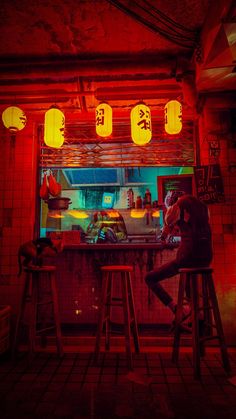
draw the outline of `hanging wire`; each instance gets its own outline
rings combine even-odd
[[[183,31],[189,32],[195,34],[196,34],[196,30],[194,29],[184,27],[184,26],[170,18],[170,17],[166,15],[154,6],[149,3],[149,1],[145,0],[145,4],[151,8],[149,9],[153,9],[155,13],[161,16],[164,20],[169,22],[171,24]]]
[[[167,39],[174,43],[186,48],[192,49],[196,44],[198,40],[191,38],[187,38],[186,36],[179,33],[178,36],[166,31],[158,26],[147,20],[123,4],[118,0],[106,0],[110,3],[121,10],[125,13],[130,16],[134,19],[140,22],[147,27],[156,33],[158,33]],[[145,9],[139,4],[135,2],[137,6],[144,10],[147,13],[153,15],[149,10]],[[171,23],[176,23],[162,13],[163,17],[164,18]],[[197,31],[196,33],[196,39],[197,37]],[[149,2],[150,7],[152,7],[150,4]],[[154,10],[157,12],[157,9]]]
[[[148,8],[150,9],[146,8],[145,7],[133,0],[133,2],[137,7],[141,8],[144,12],[148,14],[159,22],[177,35],[177,38],[179,38],[183,40],[192,41],[194,42],[196,38],[196,32],[195,30],[190,32],[194,32],[194,36],[189,37],[191,36],[183,35],[183,34],[179,32],[179,29],[183,31],[188,31],[188,29],[186,29],[181,25],[176,24],[173,20],[169,18],[161,12],[161,15],[159,12],[156,8],[152,6],[149,2],[145,0],[145,5],[150,7]],[[155,13],[160,16],[162,17],[159,17],[155,16]],[[183,28],[178,28],[178,26],[180,26]],[[173,37],[176,35],[172,35]]]

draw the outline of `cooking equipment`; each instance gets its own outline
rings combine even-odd
[[[59,197],[55,198],[52,198],[48,199],[47,204],[48,202],[48,209],[51,210],[67,210],[72,202],[71,202],[70,198],[64,197]]]

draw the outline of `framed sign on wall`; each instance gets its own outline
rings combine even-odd
[[[159,176],[157,177],[158,199],[158,205],[162,206],[165,205],[165,201],[167,194],[173,191],[181,191],[187,194],[195,195],[195,187],[194,178],[193,174],[178,174],[180,175]]]

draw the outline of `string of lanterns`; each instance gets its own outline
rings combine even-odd
[[[131,125],[131,137],[134,144],[141,146],[148,144],[151,141],[152,135],[151,110],[145,103],[141,102],[132,108],[130,115]],[[54,105],[45,113],[44,122],[44,142],[48,147],[59,148],[63,145],[64,141],[65,119],[63,112],[56,106]],[[180,133],[182,129],[182,107],[180,102],[176,100],[172,100],[167,102],[164,109],[165,123],[165,133],[174,135]],[[100,137],[106,138],[112,135],[112,109],[110,105],[104,102],[99,104],[96,108],[95,115],[96,134]],[[27,120],[26,116],[20,108],[14,106],[10,106],[3,111],[2,116],[2,120],[4,125],[10,132],[15,134],[16,132],[21,130],[25,127]]]

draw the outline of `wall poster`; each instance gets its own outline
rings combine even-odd
[[[213,164],[211,165],[205,165],[199,166],[194,168],[195,181],[196,185],[196,192],[199,199],[207,204],[218,203],[225,202],[225,198],[224,191],[223,182],[221,174],[220,165],[218,164]]]
[[[187,194],[195,195],[195,191],[194,176],[193,174],[180,174],[180,175],[158,176],[157,178],[158,194],[158,205],[163,206],[165,203],[165,199],[168,193],[168,192],[175,191],[181,191],[186,193]]]

